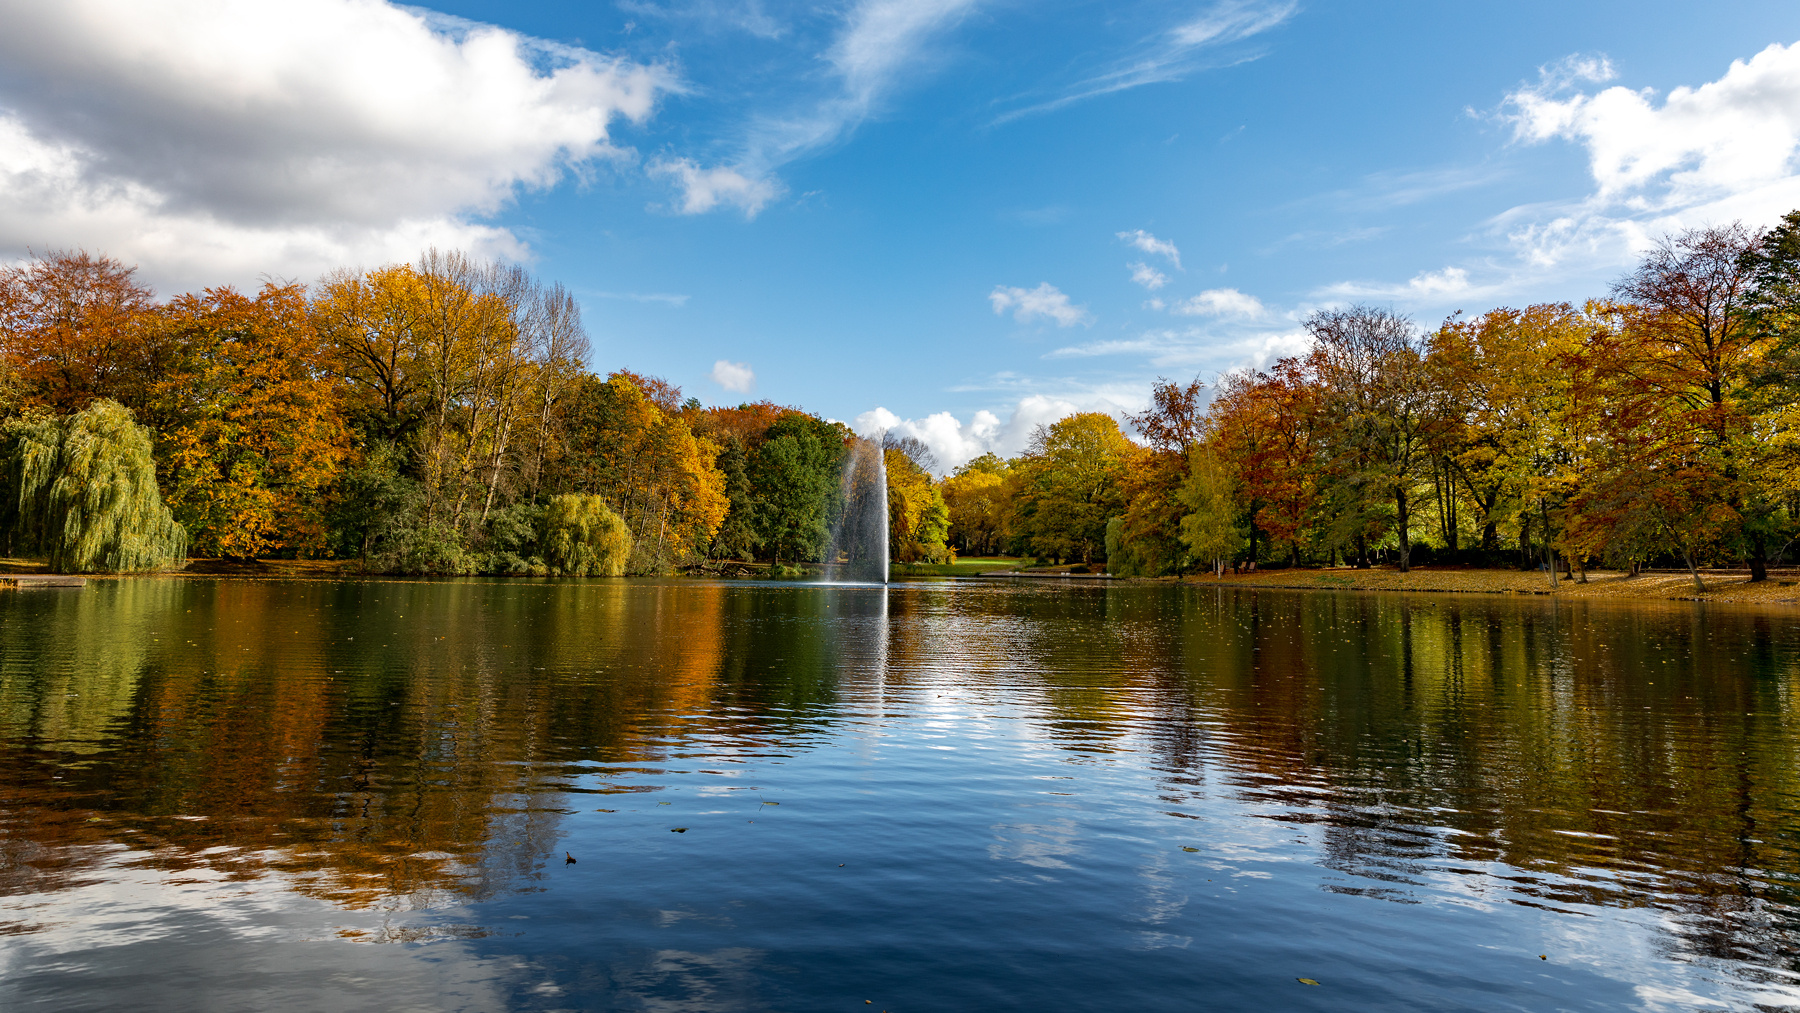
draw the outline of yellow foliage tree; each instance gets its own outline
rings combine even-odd
[[[150,410],[159,421],[163,479],[167,498],[177,518],[188,528],[196,554],[247,557],[284,548],[307,554],[320,551],[325,539],[322,492],[335,480],[352,451],[338,382],[324,367],[302,286],[266,284],[253,300],[227,288],[180,296],[162,309],[157,341],[173,350],[170,369],[149,393]]]

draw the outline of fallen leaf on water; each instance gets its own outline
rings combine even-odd
[[[669,802],[665,802],[659,802],[656,804],[661,805],[670,805],[673,803]]]
[[[672,828],[670,832],[679,833],[683,833],[687,832],[688,828],[684,827],[677,828]]]
[[[617,810],[610,809],[596,809],[595,812],[613,813]]]
[[[1540,959],[1543,960],[1547,960],[1547,955],[1540,955]]]
[[[1184,846],[1180,849],[1186,852],[1197,852],[1200,850],[1197,848]]]
[[[1319,982],[1313,979],[1302,977],[1295,979],[1299,982],[1306,985],[1315,986],[1320,986]]]
[[[764,805],[775,805],[777,806],[781,803],[773,801],[765,801],[761,803]]]

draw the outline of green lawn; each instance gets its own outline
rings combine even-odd
[[[913,564],[897,563],[893,565],[893,571],[896,575],[915,576],[971,576],[985,571],[1011,569],[1020,565],[1023,561],[1015,558],[999,557],[964,557],[951,564]]]

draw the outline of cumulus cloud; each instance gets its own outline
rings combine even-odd
[[[1170,312],[1180,315],[1240,318],[1255,318],[1264,315],[1265,307],[1257,298],[1232,288],[1205,290],[1189,299],[1177,302],[1170,308]]]
[[[1614,78],[1615,70],[1601,57],[1574,57],[1542,70],[1539,82],[1509,94],[1500,109],[1520,143],[1573,142],[1586,150],[1595,190],[1579,202],[1515,209],[1497,220],[1534,268],[1549,268],[1578,257],[1616,262],[1631,258],[1661,232],[1690,225],[1739,219],[1765,223],[1800,203],[1800,45],[1771,45],[1746,61],[1734,61],[1717,81],[1672,89],[1659,103],[1655,91],[1613,86],[1591,93],[1584,87]]]
[[[1048,283],[1042,283],[1030,291],[1019,287],[997,286],[989,293],[988,298],[996,315],[1004,315],[1009,309],[1013,310],[1015,321],[1027,323],[1039,318],[1051,319],[1061,328],[1092,322],[1092,316],[1084,307],[1073,305],[1067,295]]]
[[[1179,250],[1173,242],[1161,240],[1143,229],[1118,232],[1117,237],[1135,248],[1148,254],[1166,256],[1179,270],[1181,266]]]
[[[1083,404],[1065,398],[1041,394],[1031,394],[1019,399],[1004,422],[993,411],[977,410],[965,424],[948,411],[935,413],[920,419],[903,419],[881,406],[861,414],[853,420],[852,429],[862,436],[871,437],[886,432],[915,437],[931,449],[945,473],[985,453],[991,452],[1003,457],[1015,456],[1026,448],[1033,430],[1083,410],[1102,410],[1119,415],[1118,407],[1105,400]]]
[[[1132,281],[1153,292],[1164,286],[1168,280],[1167,276],[1143,262],[1138,260],[1127,265],[1132,272]]]
[[[247,280],[262,272],[304,276],[335,264],[408,258],[429,243],[514,255],[524,252],[517,236],[482,222],[524,188],[546,187],[601,160],[629,157],[609,136],[616,120],[645,121],[660,94],[680,86],[669,70],[375,0],[304,0],[276,5],[252,0],[62,0],[54,4],[0,0],[0,250],[80,245],[142,262],[165,282]]]
[[[780,185],[769,178],[752,178],[733,168],[725,167],[702,168],[691,159],[656,160],[650,167],[651,175],[672,176],[678,181],[683,195],[679,211],[686,214],[704,213],[722,206],[733,206],[742,210],[747,218],[752,218],[769,202],[781,193]]]
[[[709,375],[712,380],[724,389],[747,394],[754,387],[755,375],[749,364],[721,359],[716,361]]]

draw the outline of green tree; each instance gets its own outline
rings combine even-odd
[[[44,413],[7,421],[0,429],[0,524],[10,553],[47,556],[51,570],[59,572],[138,572],[175,567],[187,557],[187,531],[173,519],[157,488],[149,431],[136,423],[128,410],[111,400],[98,400],[76,415],[60,418]]]
[[[749,471],[757,502],[757,536],[769,558],[775,562],[819,559],[824,551],[831,525],[840,510],[842,495],[841,471],[850,434],[844,427],[796,412],[782,416],[769,427],[764,441],[753,454]]]
[[[632,539],[625,521],[598,496],[589,494],[564,494],[551,497],[546,512],[543,542],[546,562],[554,573],[573,576],[619,576],[623,574],[632,549]]]
[[[1202,444],[1195,444],[1187,451],[1188,472],[1177,493],[1177,498],[1188,511],[1180,521],[1180,537],[1193,558],[1205,561],[1216,575],[1222,573],[1226,561],[1233,557],[1243,546],[1245,538],[1235,522],[1240,512],[1234,497],[1230,473],[1212,449]]]
[[[1127,465],[1140,450],[1125,437],[1114,418],[1102,413],[1078,413],[1036,431],[1028,450],[1013,469],[1019,480],[1014,509],[1019,533],[1024,536],[1032,551],[1049,558],[1091,560],[1104,549],[1107,522],[1126,507],[1121,485]]]

